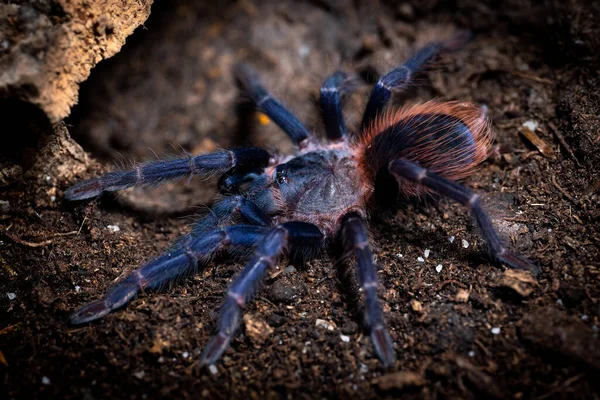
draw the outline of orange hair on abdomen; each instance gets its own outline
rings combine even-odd
[[[448,179],[455,180],[468,176],[488,156],[491,143],[493,139],[489,122],[482,107],[466,102],[442,102],[430,101],[425,103],[409,106],[385,112],[376,118],[369,128],[363,131],[357,144],[360,170],[367,182],[374,182],[378,172],[387,167],[390,161],[401,158],[409,160]],[[399,184],[400,193],[408,196],[428,193],[429,191],[420,186],[406,181]]]

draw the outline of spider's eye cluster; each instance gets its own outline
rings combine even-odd
[[[276,180],[279,185],[284,184],[288,182],[288,180],[287,175],[285,171],[279,170],[276,174]]]

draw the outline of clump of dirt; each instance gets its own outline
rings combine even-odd
[[[194,1],[157,2],[144,28],[135,33],[117,56],[98,65],[80,92],[81,103],[65,125],[55,125],[40,141],[28,142],[25,157],[3,159],[0,165],[0,368],[9,398],[279,397],[534,398],[596,398],[600,317],[600,212],[598,60],[598,4],[549,2],[545,8],[526,1],[413,2],[296,1],[256,2],[246,0],[217,5]],[[449,201],[405,202],[397,212],[372,216],[372,224],[386,317],[397,349],[397,363],[390,369],[382,368],[363,329],[352,283],[328,256],[296,266],[282,263],[246,311],[243,326],[214,372],[199,367],[199,355],[214,328],[216,313],[228,285],[242,265],[226,259],[160,292],[146,293],[101,321],[82,327],[69,326],[68,316],[74,309],[100,296],[113,281],[163,250],[187,230],[190,220],[179,218],[205,208],[214,193],[214,181],[179,182],[160,189],[143,189],[77,204],[63,201],[64,190],[75,181],[107,171],[115,161],[149,159],[158,154],[198,153],[224,147],[254,144],[291,150],[291,145],[273,124],[256,118],[241,104],[231,70],[240,60],[253,64],[273,91],[314,130],[323,131],[315,101],[322,80],[338,67],[356,75],[356,91],[344,107],[349,127],[357,129],[367,93],[376,76],[402,61],[424,40],[457,29],[469,29],[476,34],[469,45],[449,55],[414,88],[395,97],[396,103],[436,98],[473,101],[487,105],[497,135],[494,154],[464,183],[485,196],[486,207],[508,246],[538,263],[542,271],[539,280],[490,263],[485,254],[485,245],[465,209]],[[532,142],[521,134],[525,125],[541,142]],[[534,143],[543,143],[552,151],[542,153]]]

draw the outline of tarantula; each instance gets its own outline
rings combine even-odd
[[[409,197],[437,192],[466,206],[474,216],[494,260],[509,267],[538,273],[537,267],[505,248],[481,204],[480,196],[453,181],[467,176],[487,157],[492,138],[485,108],[471,103],[431,101],[398,109],[385,108],[393,92],[406,87],[414,75],[425,68],[443,51],[455,49],[457,40],[428,43],[406,62],[380,78],[372,90],[358,132],[349,132],[342,116],[342,100],[347,91],[347,76],[339,71],[327,78],[320,90],[320,103],[328,140],[320,143],[282,104],[266,91],[256,73],[245,64],[237,70],[240,83],[258,110],[265,114],[287,134],[297,147],[294,156],[281,156],[260,148],[245,148],[164,161],[148,162],[127,171],[110,172],[100,177],[81,182],[68,189],[65,195],[68,200],[81,200],[139,185],[151,185],[183,177],[221,173],[219,188],[224,197],[213,206],[210,213],[198,221],[190,233],[183,236],[165,253],[143,265],[109,288],[102,298],[82,307],[70,317],[74,325],[98,319],[123,306],[142,290],[157,288],[208,263],[224,249],[234,252],[253,250],[253,256],[229,287],[217,321],[218,329],[200,356],[202,365],[213,365],[228,347],[240,322],[242,310],[256,292],[268,269],[273,268],[284,254],[305,254],[330,246],[333,242],[342,243],[345,255],[353,255],[364,300],[364,322],[378,356],[386,366],[395,362],[394,345],[386,328],[378,294],[377,270],[369,244],[367,222],[370,209],[376,205],[375,193]],[[395,187],[387,190],[390,179]]]

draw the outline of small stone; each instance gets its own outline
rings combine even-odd
[[[418,301],[413,299],[412,301],[411,299],[411,306],[412,310],[418,313],[420,313],[423,311],[423,307],[421,302]]]
[[[535,121],[531,120],[530,120],[523,122],[523,126],[529,129],[530,131],[535,132],[539,125],[539,123]]]
[[[425,249],[424,252],[424,256],[426,259],[430,257],[429,256],[431,252],[429,249]]]
[[[470,296],[470,292],[464,289],[460,289],[457,294],[455,298],[455,301],[460,303],[464,303],[468,302]]]
[[[464,248],[468,248],[469,246],[469,242],[467,240],[463,239],[462,240],[462,247]]]
[[[245,325],[246,330],[246,334],[257,347],[266,342],[269,337],[274,331],[266,322],[259,318],[255,318],[254,315],[248,314],[244,314],[243,320]]]
[[[397,253],[396,256],[398,259],[402,259],[403,258],[403,254],[401,253]]]
[[[6,214],[10,212],[11,210],[10,202],[6,200],[0,200],[0,211],[2,214]]]
[[[342,334],[341,333],[340,337],[342,341],[346,343],[350,342],[350,337]]]
[[[439,273],[442,271],[443,267],[443,265],[442,264],[438,264],[435,269],[436,269],[436,272]]]
[[[77,285],[74,287],[74,288],[76,292],[76,293],[80,293],[81,291],[81,287]]]
[[[317,319],[315,323],[315,325],[318,329],[319,328],[325,329],[329,331],[333,331],[335,328],[335,326],[331,323],[325,320],[321,319]]]
[[[472,350],[468,352],[468,356],[471,357],[471,358],[475,356],[475,352]]]
[[[118,232],[120,231],[120,227],[117,225],[108,225],[107,228],[109,231],[114,232]]]
[[[587,315],[582,315],[581,318],[582,321],[587,321],[589,318],[589,316]]]
[[[217,367],[213,364],[214,365],[210,365],[209,368],[208,368],[212,375],[216,375],[218,372],[218,371]]]
[[[7,295],[8,299],[12,301],[13,300],[16,298],[16,294],[11,292],[8,292]]]
[[[425,259],[424,261],[424,258],[419,256],[417,259],[418,262],[420,263],[424,263]]]
[[[448,239],[450,243],[453,243],[455,239],[455,238],[454,236],[450,236]]]
[[[186,359],[189,357],[189,351],[188,353],[187,351],[183,353],[182,356],[185,360]]]
[[[137,371],[139,372],[135,372],[133,375],[137,378],[141,380],[145,376],[145,372],[143,371]]]
[[[283,276],[290,275],[296,272],[296,270],[294,266],[293,265],[289,265],[283,270],[282,274]]]
[[[495,335],[496,335],[500,334],[501,330],[501,328],[499,327],[494,327],[491,329],[491,333]]]
[[[47,376],[43,376],[41,381],[43,385],[50,385],[51,383],[50,379]]]

